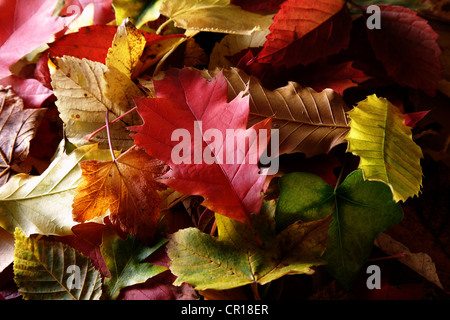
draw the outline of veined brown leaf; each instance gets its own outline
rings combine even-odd
[[[4,88],[0,86],[0,176],[0,186],[4,185],[8,180],[11,175],[11,167],[23,161],[29,153],[30,142],[34,137],[37,129],[44,114],[46,109],[24,109],[24,105],[22,99],[16,95],[10,87]]]
[[[272,117],[272,129],[279,129],[280,144],[279,149],[280,154],[301,152],[309,156],[327,153],[336,145],[345,142],[344,138],[349,129],[345,112],[349,110],[343,99],[337,93],[330,89],[324,89],[321,93],[293,82],[289,82],[287,86],[271,91],[264,88],[256,77],[250,76],[235,67],[229,70],[224,69],[223,73],[228,82],[228,98],[231,100],[248,87],[248,92],[250,96],[250,112],[248,122],[248,127],[268,117]],[[214,72],[202,72],[205,77],[210,78],[218,72],[217,68]]]

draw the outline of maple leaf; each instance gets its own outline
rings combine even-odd
[[[11,171],[15,165],[19,164],[26,159],[30,149],[30,142],[34,137],[41,120],[47,109],[24,109],[23,103],[22,99],[15,94],[10,87],[4,88],[0,86],[0,147],[0,186],[6,183],[11,175]]]
[[[270,27],[271,33],[267,36],[267,40],[257,58],[258,63],[270,63],[276,65],[285,65],[289,67],[299,64],[305,65],[319,59],[336,53],[347,47],[350,39],[351,21],[351,17],[349,13],[345,2],[340,0],[319,0],[315,1],[305,0],[288,0],[283,3],[280,9],[274,18],[274,22]]]
[[[145,259],[166,243],[166,239],[158,239],[149,247],[134,237],[128,235],[126,239],[124,240],[108,227],[103,234],[101,251],[107,266],[111,274],[110,278],[105,279],[104,286],[105,294],[108,299],[116,299],[122,288],[143,282],[167,270],[167,268],[142,261]]]
[[[438,34],[433,30],[425,19],[418,17],[416,11],[398,6],[380,5],[380,20],[382,24],[380,29],[371,29],[367,30],[369,40],[377,58],[383,63],[388,75],[392,77],[398,84],[411,87],[417,89],[421,89],[430,95],[434,95],[440,78],[440,74],[442,67],[439,57],[442,52],[437,42]]]
[[[137,147],[133,147],[113,161],[84,161],[80,163],[83,180],[78,187],[73,203],[73,220],[79,222],[84,222],[105,215],[108,209],[110,210],[110,221],[121,226],[122,230],[138,237],[147,243],[153,239],[160,216],[159,206],[160,200],[157,190],[162,190],[162,186],[154,180],[168,171],[166,167],[161,161],[154,159]]]
[[[216,238],[202,232],[196,228],[183,229],[169,236],[168,253],[171,260],[168,267],[177,278],[174,284],[179,285],[184,282],[192,284],[196,290],[213,289],[220,290],[233,288],[249,284],[266,284],[283,276],[295,274],[310,274],[314,272],[310,267],[325,264],[321,257],[325,249],[328,238],[327,231],[332,217],[310,222],[298,222],[294,223],[280,233],[276,235],[274,219],[275,205],[273,201],[264,204],[258,216],[253,215],[251,222],[258,234],[261,244],[256,241],[251,228],[248,223],[242,223],[222,216],[216,215],[218,234]]]
[[[228,103],[227,98],[227,82],[220,72],[216,77],[207,82],[198,71],[189,68],[179,69],[171,69],[162,80],[153,81],[157,98],[135,98],[138,111],[144,121],[144,125],[128,128],[138,133],[132,135],[137,145],[143,148],[151,155],[167,163],[172,169],[164,175],[161,181],[170,187],[185,194],[200,195],[205,198],[204,205],[213,211],[241,221],[247,220],[250,212],[258,213],[262,202],[260,193],[265,179],[265,175],[260,175],[258,165],[250,162],[250,146],[256,144],[256,140],[250,140],[243,150],[237,150],[238,159],[229,163],[223,160],[223,155],[234,154],[235,140],[231,148],[226,145],[226,129],[236,129],[237,141],[245,141],[256,131],[257,136],[260,128],[269,131],[270,121],[266,120],[254,125],[252,130],[246,130],[247,119],[249,110],[248,97],[243,97],[242,93]],[[191,137],[199,137],[187,143],[194,152],[194,157],[210,154],[214,159],[210,164],[192,159],[192,154],[183,154],[185,160],[177,164],[172,160],[172,150],[179,143],[171,139],[173,132],[179,129],[187,130]],[[223,141],[211,142],[212,138],[204,136],[205,132],[211,128],[220,131]],[[258,160],[266,145],[257,149]],[[200,120],[203,128],[197,127]]]
[[[41,45],[51,40],[52,36],[63,29],[74,17],[69,17],[65,18],[52,16],[55,6],[55,0],[38,0],[34,1],[20,0],[2,0],[0,3],[0,21],[2,21],[2,27],[0,30],[0,78],[7,76],[11,74],[10,67],[24,56]]]

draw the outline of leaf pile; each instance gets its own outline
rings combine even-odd
[[[448,59],[450,20],[433,20],[439,7],[424,7],[421,1],[381,1],[373,8],[368,1],[320,0],[275,0],[255,1],[226,0],[96,1],[17,0],[0,2],[0,262],[0,299],[94,300],[137,299],[392,299],[426,299],[431,287],[435,298],[447,297],[450,287],[450,258],[448,210],[449,124],[450,80]],[[373,291],[366,288],[366,266],[376,264],[383,268],[381,288]],[[403,283],[392,275],[403,273],[410,276]]]

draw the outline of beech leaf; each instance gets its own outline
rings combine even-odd
[[[438,35],[431,27],[426,20],[418,16],[416,12],[410,9],[398,6],[383,5],[379,5],[380,13],[381,29],[370,29],[367,31],[370,42],[377,58],[383,63],[388,75],[392,77],[398,84],[411,87],[415,89],[421,89],[430,95],[434,95],[439,81],[442,65],[439,58],[442,52],[437,42]]]
[[[59,242],[52,242],[28,238],[17,228],[15,232],[14,279],[22,296],[27,300],[99,300],[102,292],[101,284],[102,285],[100,273],[94,267],[89,259],[74,249]]]
[[[250,97],[250,110],[248,122],[248,127],[268,117],[272,117],[272,128],[279,130],[279,138],[280,142],[279,149],[279,154],[301,152],[309,156],[327,153],[336,145],[345,142],[344,138],[349,129],[345,112],[349,109],[340,95],[330,89],[326,89],[321,92],[317,92],[310,88],[304,87],[294,82],[290,82],[287,86],[271,91],[264,88],[256,77],[249,76],[239,69],[233,68],[229,70],[224,69],[223,73],[228,82],[228,98],[233,99],[240,92],[247,89]],[[217,70],[209,74],[203,73],[207,78],[216,73]]]
[[[109,217],[112,222],[119,225],[122,230],[136,236],[145,242],[151,241],[155,234],[160,214],[159,208],[160,200],[157,190],[162,190],[162,186],[154,180],[167,171],[167,166],[160,161],[151,157],[141,149],[133,147],[126,152],[119,156],[116,161],[97,161],[93,160],[80,162],[83,180],[77,188],[77,194],[72,205],[74,221],[83,222],[105,215],[109,209],[110,213]]]
[[[370,95],[366,100],[359,102],[355,108],[347,113],[350,118],[350,130],[346,138],[348,142],[347,150],[360,157],[359,167],[363,170],[364,178],[368,180],[375,180],[384,182],[392,189],[394,201],[403,201],[418,194],[422,183],[422,169],[419,161],[423,156],[421,148],[413,141],[411,129],[405,123],[405,118],[398,108],[384,98],[379,98],[375,95]]]
[[[299,274],[313,274],[311,267],[325,263],[320,257],[325,249],[327,241],[327,231],[330,222],[330,218],[306,223],[294,223],[277,235],[275,231],[274,217],[275,205],[273,201],[264,204],[259,215],[252,215],[251,223],[256,230],[261,246],[257,242],[249,224],[240,222],[216,214],[216,221],[219,234],[217,238],[208,235],[195,228],[183,229],[169,236],[168,253],[171,260],[168,267],[177,277],[174,285],[180,285],[184,282],[191,284],[198,290],[212,289],[221,290],[233,288],[253,283],[265,284],[286,275]]]

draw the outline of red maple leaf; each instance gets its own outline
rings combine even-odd
[[[368,29],[368,37],[377,58],[383,63],[388,75],[392,77],[398,84],[416,89],[421,89],[430,95],[434,95],[440,78],[440,73],[442,66],[439,58],[442,52],[436,41],[438,34],[433,30],[425,19],[418,17],[416,12],[410,9],[398,6],[384,5],[380,5],[380,15],[381,29]]]
[[[73,18],[72,16],[67,18],[57,17],[52,16],[56,3],[54,0],[0,0],[0,19],[1,23],[0,34],[0,78],[7,76],[11,74],[9,68],[24,56],[46,42],[52,40],[52,36],[62,30]]]
[[[269,34],[262,50],[259,54],[257,61],[261,63],[269,63],[277,65],[284,65],[289,68],[299,64],[305,65],[324,57],[337,53],[348,46],[352,24],[352,20],[347,7],[343,1],[329,0],[288,0],[281,5],[281,8],[274,18],[274,22],[270,28],[271,33]]]
[[[227,82],[221,73],[209,81],[205,80],[200,73],[192,69],[171,69],[162,80],[154,81],[156,98],[135,98],[138,111],[144,121],[143,125],[129,128],[137,133],[132,135],[136,144],[146,150],[150,155],[167,163],[171,168],[162,178],[161,182],[176,190],[185,194],[204,196],[203,205],[213,211],[242,222],[248,219],[250,213],[258,213],[262,203],[261,191],[266,177],[260,174],[257,162],[251,161],[255,151],[258,159],[268,143],[261,145],[254,149],[255,144],[258,144],[260,129],[269,131],[271,125],[270,119],[261,122],[246,130],[249,111],[249,97],[241,94],[231,101],[227,103]],[[180,137],[171,138],[178,128],[192,138],[188,143],[191,153],[183,150],[182,161],[174,161],[173,153],[181,142]],[[229,129],[235,131],[237,139],[227,146]],[[214,138],[207,136],[210,129],[220,133],[222,139],[216,134]],[[252,142],[239,149],[238,142],[248,139]],[[232,154],[237,157],[230,161],[224,159]],[[212,163],[208,164],[207,155],[212,157]],[[256,139],[251,140],[252,134],[256,131]],[[181,154],[175,151],[176,156]]]

